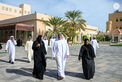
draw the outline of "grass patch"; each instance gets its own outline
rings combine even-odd
[[[113,44],[110,46],[122,46],[122,43],[117,43],[119,44]]]
[[[80,44],[82,43],[69,43],[69,45],[75,45]]]
[[[0,54],[6,54],[8,52],[0,52]]]
[[[22,46],[25,47],[26,45],[26,43],[23,43]]]

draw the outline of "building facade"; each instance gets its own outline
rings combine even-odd
[[[39,34],[44,35],[46,31],[51,30],[53,30],[53,28],[45,25],[43,22],[44,21],[45,21],[49,20],[50,16],[44,14],[36,13],[36,12],[32,14],[31,13],[31,9],[30,5],[24,4],[20,4],[19,7],[12,6],[0,3],[0,35],[1,39],[0,41],[4,41],[4,43],[7,39],[8,40],[10,35],[14,35],[16,39],[16,40],[21,39],[24,41],[26,41],[29,35],[31,34],[33,38],[34,41]],[[76,39],[75,37],[75,42],[81,42],[81,36],[84,35],[88,35],[89,37],[93,36],[97,34],[97,32],[95,32],[99,29],[97,27],[89,26],[91,25],[87,25],[83,27],[85,28],[84,29],[80,29],[82,30],[76,32],[77,34]],[[18,28],[20,29],[17,29]]]
[[[82,40],[82,36],[86,35],[90,38],[91,37],[93,37],[97,35],[98,28],[90,25],[87,25],[82,28],[84,29],[80,29],[82,30],[76,32],[77,34],[74,40],[74,42],[76,42],[80,43]]]
[[[110,13],[108,19],[109,19],[106,23],[106,31],[109,36],[112,37],[112,42],[116,41],[120,42],[121,40],[120,41],[121,36],[120,38],[118,37],[117,39],[117,36],[115,32],[117,30],[122,31],[122,11],[117,11],[113,13]],[[115,38],[118,40],[113,39]],[[114,37],[114,35],[115,35],[115,36]]]
[[[46,31],[46,26],[43,22],[44,20],[48,20],[50,16],[38,13],[35,12],[35,13],[27,15],[17,17],[4,20],[1,20],[0,23],[0,28],[1,32],[0,30],[0,35],[4,34],[8,34],[5,36],[9,36],[4,38],[6,38],[9,39],[10,33],[12,30],[13,29],[5,29],[3,32],[2,28],[3,29],[7,27],[11,27],[12,25],[21,24],[22,25],[23,24],[25,26],[30,25],[30,27],[34,27],[34,30],[30,32],[28,30],[29,34],[31,34],[33,38],[33,40],[35,40],[37,36],[41,34],[41,35],[45,35],[44,34]],[[22,30],[18,32],[17,33],[16,39],[22,39],[27,40],[28,33],[24,30]],[[19,35],[24,35],[21,37],[19,37]],[[14,35],[15,35],[14,31],[13,34]],[[2,35],[1,37],[3,37]],[[25,36],[27,37],[24,37]],[[25,38],[22,38],[23,37]]]
[[[13,18],[25,15],[31,14],[31,9],[30,5],[24,4],[20,4],[19,7],[17,7],[5,4],[1,3],[0,4],[0,20],[5,20],[6,19]]]
[[[122,29],[115,29],[112,33],[112,42],[122,42]]]
[[[33,38],[34,41],[39,34],[44,34],[46,32],[46,28],[48,31],[49,26],[48,28],[43,22],[44,20],[48,20],[50,16],[38,13],[34,12],[36,13],[31,14],[31,6],[26,4],[20,4],[19,7],[9,5],[1,3],[0,4],[0,35],[1,39],[0,41],[4,41],[5,42],[8,38],[9,40],[9,36],[12,35],[14,35],[16,39],[23,39],[25,42],[27,39],[29,34],[31,34]],[[20,29],[19,30],[15,29],[19,26]],[[34,28],[32,31],[32,27]]]

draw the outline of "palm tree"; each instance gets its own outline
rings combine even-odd
[[[73,36],[69,37],[72,38],[72,41],[73,41],[73,38],[75,37],[75,33],[76,33],[76,31],[78,31],[82,29],[84,30],[84,26],[87,26],[85,24],[86,21],[84,19],[82,19],[82,12],[78,10],[68,11],[65,13],[65,16],[68,19],[68,23],[67,24],[70,27],[70,29],[72,28],[72,31],[74,31],[74,32],[72,32],[72,33],[74,33],[74,34],[72,34]],[[71,33],[71,32],[70,33]]]
[[[61,28],[64,26],[67,21],[59,17],[52,17],[47,21],[43,21],[46,25],[52,27],[53,29],[54,30],[49,30],[47,33],[51,35],[53,35],[54,33],[54,35],[60,32],[61,32]]]
[[[83,29],[83,24],[85,27],[85,22],[87,22],[83,19],[82,18],[82,12],[78,10],[74,10],[72,11],[68,11],[65,13],[65,17],[67,17],[69,21],[71,26],[74,27],[76,27],[76,30],[81,29],[79,28]]]

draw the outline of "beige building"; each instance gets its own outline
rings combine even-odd
[[[26,41],[29,35],[32,35],[34,41],[39,34],[45,35],[43,34],[50,29],[53,30],[51,27],[47,26],[42,22],[45,20],[47,20],[51,17],[49,16],[44,14],[36,13],[36,12],[32,14],[30,14],[31,12],[31,8],[30,6],[26,4],[22,4],[18,7],[16,7],[0,3],[0,38],[1,36],[0,42],[4,42],[8,40],[10,35],[14,35],[17,40],[19,39],[23,39],[21,40]],[[84,25],[84,29],[81,30],[76,32],[77,34],[76,39],[75,37],[75,42],[81,42],[81,36],[84,35],[88,35],[89,37],[93,36],[97,34],[97,32],[95,32],[99,29],[97,27],[89,26],[91,25],[86,25],[86,28]]]
[[[119,36],[116,35],[120,35],[116,33],[119,33],[120,32],[121,34],[122,29],[122,11],[117,11],[113,13],[111,13],[109,14],[109,18],[107,19],[109,19],[106,23],[106,31],[108,35],[112,37],[112,42],[116,42],[114,41],[120,42],[121,40],[122,35],[121,37],[121,35]],[[119,32],[116,31],[118,30]]]
[[[6,19],[13,18],[21,16],[30,14],[31,13],[31,9],[30,5],[24,4],[20,4],[19,7],[15,7],[15,6],[8,5],[1,3],[0,4],[0,20],[5,20]]]
[[[115,29],[112,33],[112,42],[122,42],[122,29]]]
[[[97,35],[98,28],[93,26],[87,25],[85,26],[84,27],[84,28],[79,31],[75,32],[77,33],[77,36],[76,36],[74,41],[77,42],[81,42],[82,41],[82,37],[83,35],[87,35],[88,37],[92,37]]]
[[[34,12],[36,13],[31,14],[31,6],[26,4],[20,4],[19,7],[17,7],[1,3],[0,4],[0,38],[1,36],[0,42],[4,42],[8,40],[10,35],[14,35],[16,39],[23,39],[21,40],[26,41],[29,35],[32,35],[33,39],[35,40],[38,35],[40,34],[44,34],[49,27],[45,26],[46,25],[42,23],[44,22],[42,21],[50,19],[49,18],[49,16],[47,15],[41,14]]]
[[[8,38],[9,40],[9,36],[12,35],[14,35],[16,39],[20,39],[27,40],[28,35],[31,34],[34,40],[35,40],[38,35],[40,34],[44,34],[46,31],[46,27],[44,23],[43,22],[44,20],[48,20],[49,18],[49,16],[47,15],[36,13],[32,14],[31,14],[17,17],[4,20],[0,21],[0,37],[2,37],[0,40],[4,41],[5,42]],[[16,25],[18,28],[18,24],[21,29],[19,30],[16,29]],[[31,27],[35,28],[32,30]],[[4,33],[4,38],[3,36]],[[30,30],[29,28],[30,26]]]

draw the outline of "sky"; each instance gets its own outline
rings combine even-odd
[[[6,4],[15,6],[19,6],[20,4],[25,3],[31,5],[31,13],[34,13],[35,11],[42,14],[46,14],[50,16],[56,16],[60,17],[65,18],[65,14],[63,14],[67,11],[72,10],[80,10],[82,13],[82,18],[86,20],[87,21],[86,24],[91,25],[97,27],[98,27],[99,31],[105,32],[106,30],[106,23],[108,20],[108,15],[109,13],[113,13],[115,10],[113,8],[113,4],[117,2],[118,4],[119,2],[120,6],[119,10],[122,11],[122,0],[0,0],[0,2]]]

